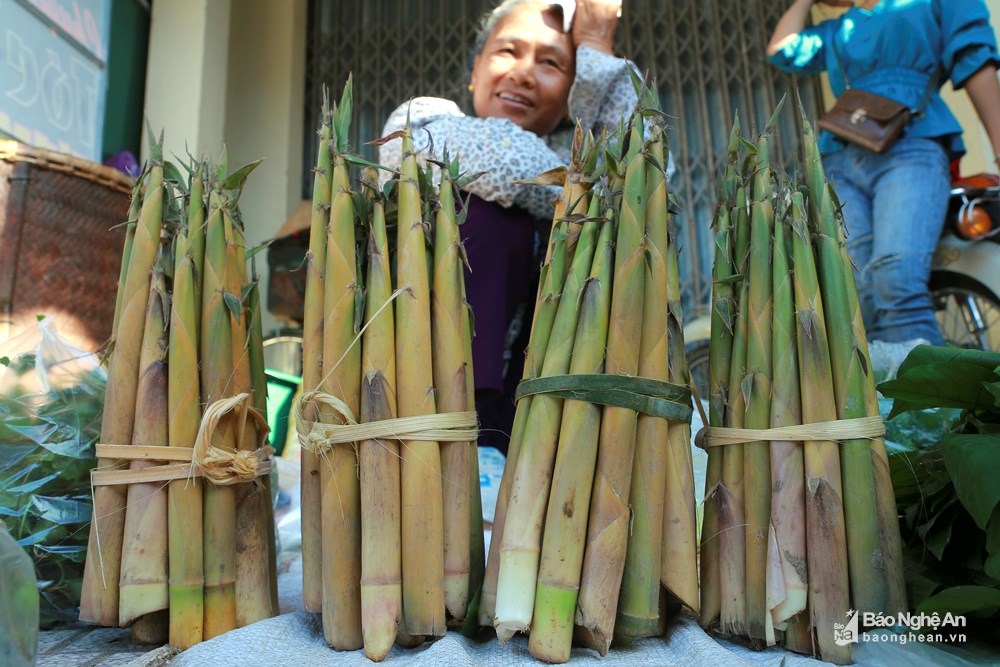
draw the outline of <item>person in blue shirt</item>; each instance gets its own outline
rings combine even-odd
[[[783,70],[814,75],[827,70],[833,92],[839,96],[847,86],[886,97],[920,111],[910,120],[901,137],[881,155],[841,140],[824,131],[819,142],[825,169],[841,202],[865,325],[870,339],[897,343],[921,339],[943,345],[928,288],[932,255],[943,226],[950,189],[949,163],[965,153],[959,124],[937,92],[948,77],[956,89],[965,87],[990,139],[996,159],[1000,164],[1000,85],[997,80],[998,50],[984,0],[864,0],[856,4],[846,0],[795,0],[778,23],[768,46],[769,61]],[[806,27],[814,3],[851,7],[839,17]]]

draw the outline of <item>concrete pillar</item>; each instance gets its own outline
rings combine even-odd
[[[272,238],[301,200],[307,0],[231,0],[232,12],[229,52],[229,74],[226,89],[227,104],[224,134],[231,166],[235,167],[262,158],[263,162],[250,177],[247,189],[240,203],[247,230],[248,244],[256,245]],[[267,273],[266,253],[260,253],[256,266],[261,276],[261,294],[265,334],[279,325],[278,321],[266,311]]]
[[[145,100],[146,115],[154,132],[165,131],[165,156],[185,156],[188,150],[197,157],[205,152],[217,157],[221,150],[224,136],[229,51],[231,0],[170,0],[152,3]],[[149,153],[145,133],[143,139],[143,155]]]

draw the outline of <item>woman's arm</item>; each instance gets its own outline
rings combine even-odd
[[[775,28],[767,48],[767,53],[770,57],[780,51],[786,44],[797,36],[805,28],[812,6],[817,1],[824,4],[836,7],[851,7],[854,3],[850,0],[794,0],[792,6],[783,14]]]
[[[507,119],[470,117],[463,114],[452,101],[436,98],[416,98],[409,103],[401,105],[389,117],[383,131],[384,137],[404,128],[409,114],[418,160],[424,165],[428,159],[441,161],[446,151],[451,159],[457,158],[461,169],[467,173],[484,173],[465,188],[468,192],[506,207],[517,205],[540,219],[552,218],[553,200],[559,194],[556,188],[513,184],[517,180],[532,178],[565,163],[542,139]],[[401,163],[401,141],[396,139],[379,146],[378,162],[386,167],[398,169]]]
[[[576,0],[571,33],[572,41],[576,51],[576,71],[568,102],[571,119],[579,119],[584,128],[596,132],[617,126],[622,116],[631,112],[637,101],[629,70],[636,68],[625,59],[615,57],[613,53],[613,43],[622,9],[622,0]]]
[[[989,137],[994,155],[994,164],[1000,169],[1000,83],[998,83],[996,67],[991,63],[982,67],[966,81],[965,87],[981,121]]]
[[[602,53],[613,55],[613,42],[622,8],[622,0],[576,0],[571,34],[574,47],[586,46]]]

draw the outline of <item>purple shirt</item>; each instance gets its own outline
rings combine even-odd
[[[475,385],[476,390],[503,391],[504,350],[506,333],[520,303],[528,299],[533,273],[537,268],[534,257],[534,242],[535,222],[531,215],[516,207],[505,208],[470,194],[467,218],[459,230],[472,271],[465,270],[466,294],[474,315],[475,329],[472,345]],[[512,371],[520,375],[522,359],[511,359]],[[530,309],[524,325],[531,326]]]

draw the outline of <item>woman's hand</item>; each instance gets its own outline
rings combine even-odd
[[[609,54],[613,54],[613,43],[622,7],[622,0],[576,0],[576,7],[573,22],[571,36],[574,47],[585,45],[598,51]]]
[[[791,39],[804,29],[812,6],[817,3],[837,7],[851,7],[855,3],[851,0],[795,0],[779,20],[772,35],[766,51],[769,56],[776,53]]]

